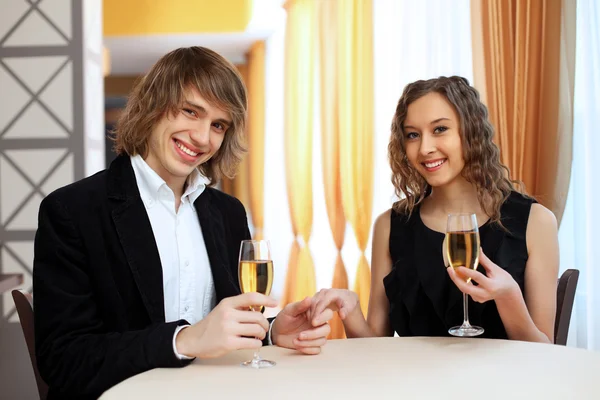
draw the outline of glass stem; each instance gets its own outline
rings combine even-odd
[[[469,321],[468,310],[468,295],[465,293],[463,293],[463,306],[464,316],[463,327],[469,327],[471,326]]]

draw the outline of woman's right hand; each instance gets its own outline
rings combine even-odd
[[[360,310],[358,296],[355,292],[345,289],[323,289],[313,296],[311,307],[309,311],[309,315],[313,322],[319,322],[319,316],[328,308],[334,311],[338,311],[339,316],[343,320],[356,310]]]

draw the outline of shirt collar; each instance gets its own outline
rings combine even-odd
[[[140,155],[131,156],[131,161],[137,181],[139,191],[142,198],[145,202],[158,196],[160,190],[164,187],[172,192],[165,182],[145,161]],[[195,168],[186,181],[186,187],[182,199],[189,197],[190,204],[194,202],[204,190],[209,180],[205,177]]]
[[[205,189],[207,184],[209,183],[209,180],[198,171],[198,169],[194,169],[192,173],[188,177],[186,183],[186,188],[182,197],[182,198],[189,197],[189,201],[193,204],[195,201]]]

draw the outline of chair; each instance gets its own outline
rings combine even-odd
[[[579,274],[579,270],[575,269],[567,269],[559,279],[557,289],[557,302],[555,322],[554,333],[554,343],[560,345],[566,345],[573,306]]]
[[[40,375],[37,366],[35,351],[34,328],[34,318],[32,302],[32,295],[28,293],[17,290],[12,290],[12,295],[20,321],[34,372],[38,389],[40,400],[45,400],[47,396],[48,388],[47,384],[43,380]]]

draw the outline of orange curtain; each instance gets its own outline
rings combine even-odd
[[[222,191],[239,199],[243,204],[248,212],[250,204],[249,191],[249,162],[250,154],[247,153],[239,164],[236,176],[232,179],[226,177],[222,177],[221,182],[221,187]],[[235,65],[247,86],[248,80],[248,66],[244,64]],[[250,133],[247,125],[246,130],[246,144],[248,141],[248,137]]]
[[[527,191],[555,213],[559,221],[564,210],[569,183],[571,165],[574,79],[575,17],[573,2],[556,0],[472,0],[473,53],[475,76],[475,86],[483,92],[489,111],[491,121],[497,131],[496,140],[501,150],[502,160],[510,169],[512,178],[523,182]]]
[[[338,0],[337,5],[337,35],[339,122],[339,140],[342,202],[345,215],[353,228],[361,254],[358,266],[354,289],[359,297],[362,311],[366,316],[370,291],[370,269],[365,254],[371,228],[374,162],[373,157],[374,136],[373,51],[373,19],[372,0]]]
[[[346,221],[343,210],[342,201],[340,166],[340,135],[338,123],[339,112],[337,75],[338,71],[337,54],[337,1],[321,0],[319,6],[319,33],[320,81],[320,107],[322,154],[322,164],[325,198],[329,224],[337,250],[337,256],[333,275],[332,288],[348,289],[348,276],[340,253],[344,243]],[[337,339],[346,337],[341,318],[336,314],[330,324],[331,328],[330,339]]]
[[[258,41],[251,48],[247,55],[247,76],[249,111],[248,132],[249,155],[248,164],[248,180],[249,208],[254,232],[253,237],[258,240],[263,238],[264,218],[264,175],[265,145],[265,41]]]
[[[263,239],[264,215],[264,159],[265,123],[265,45],[264,41],[256,41],[246,55],[247,60],[246,64],[236,66],[246,84],[248,92],[248,123],[246,129],[246,140],[249,150],[240,164],[235,179],[224,178],[222,180],[222,191],[236,197],[244,204],[253,228],[253,238],[258,239]]]
[[[286,280],[281,302],[282,306],[315,294],[316,282],[314,266],[308,245],[312,227],[312,156],[313,92],[315,53],[315,0],[288,0],[285,5],[287,12],[287,20],[285,38],[285,79],[284,86],[286,178],[288,199],[293,232],[295,238],[291,249]]]

